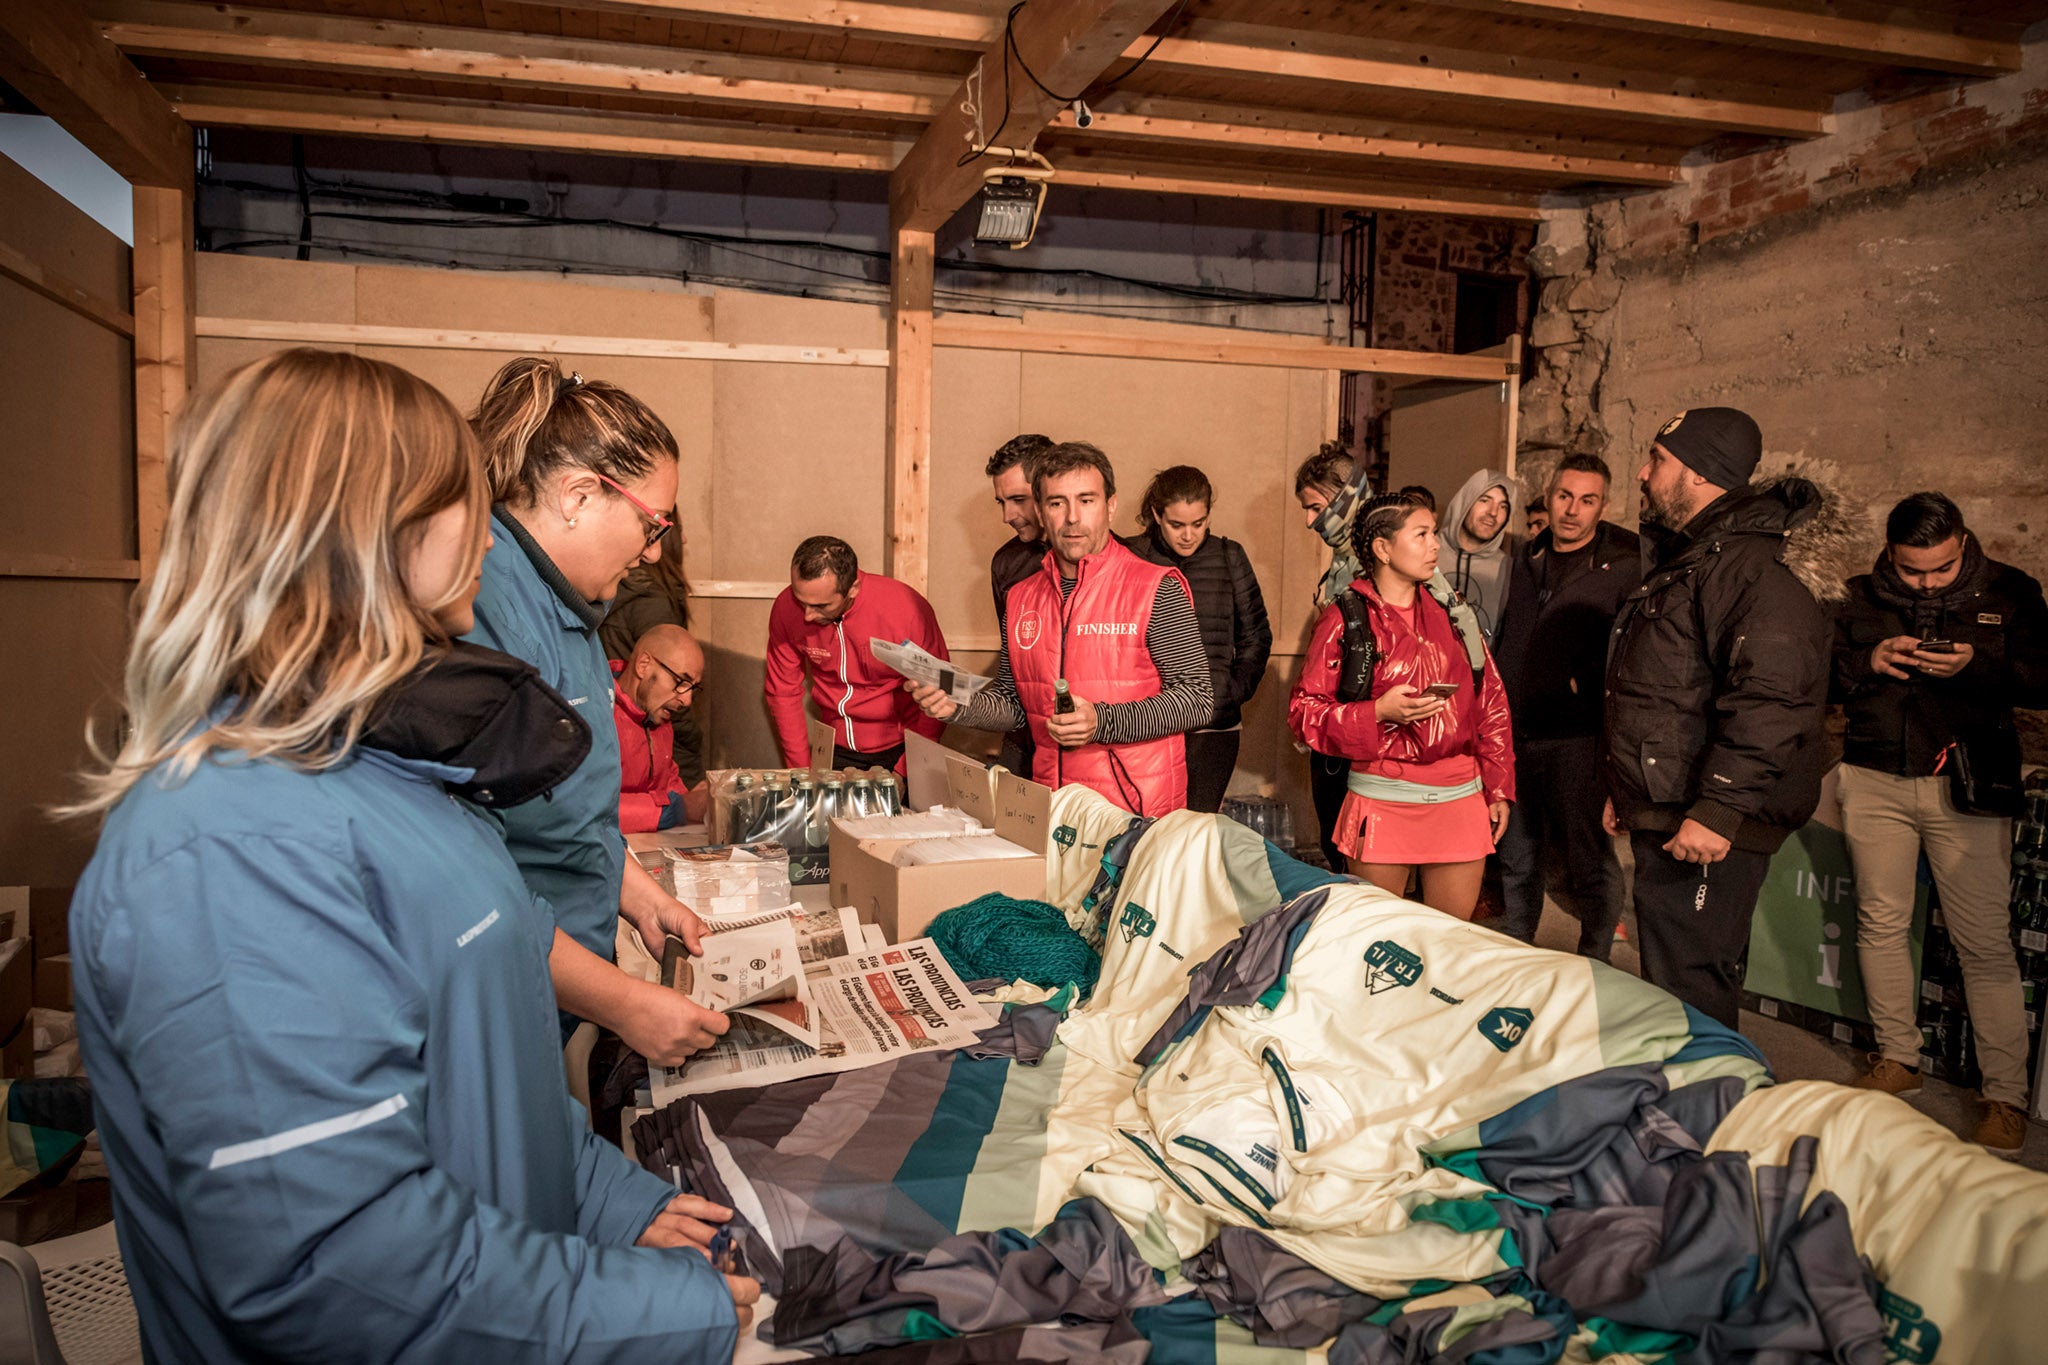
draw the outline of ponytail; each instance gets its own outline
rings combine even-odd
[[[614,384],[565,372],[552,357],[520,357],[502,367],[487,386],[470,420],[480,443],[494,501],[529,507],[538,501],[549,476],[567,467],[580,467],[626,484],[645,476],[659,460],[676,461],[679,449],[669,428],[645,404]]]

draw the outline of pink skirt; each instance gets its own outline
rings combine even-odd
[[[1440,863],[1464,863],[1483,859],[1494,852],[1488,801],[1483,791],[1447,802],[1430,804],[1391,801],[1347,792],[1332,841],[1350,857],[1365,863],[1415,866]],[[1477,767],[1468,756],[1427,765],[1402,765],[1406,771],[1386,774],[1416,781],[1432,778],[1426,785],[1460,785],[1470,780]]]

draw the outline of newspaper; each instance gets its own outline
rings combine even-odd
[[[913,681],[937,687],[953,700],[963,706],[993,680],[988,677],[957,669],[949,662],[938,658],[911,642],[892,643],[872,636],[868,642],[874,657],[906,678]]]
[[[748,1020],[810,1046],[818,1045],[819,1035],[793,918],[781,913],[744,928],[728,926],[704,936],[702,958],[691,957],[681,939],[671,936],[666,941],[662,965],[663,982],[708,1010],[726,1013],[735,1021]]]
[[[813,965],[806,983],[819,1034],[816,1046],[808,1046],[785,1033],[762,1028],[742,1014],[734,1018],[733,1029],[712,1048],[677,1067],[650,1067],[651,1099],[657,1108],[685,1095],[774,1083],[799,1077],[850,1070],[892,1060],[918,1050],[962,1048],[997,1021],[969,993],[931,939],[922,939],[847,955]]]

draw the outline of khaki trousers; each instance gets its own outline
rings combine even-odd
[[[1916,1022],[1917,996],[1909,943],[1918,853],[1925,847],[1947,928],[1959,960],[1986,1098],[2025,1107],[2027,1043],[2021,982],[2010,934],[2011,820],[1961,814],[1952,805],[1946,776],[1905,778],[1844,763],[1838,772],[1843,824],[1853,866],[1858,904],[1857,953],[1869,1010],[1884,1057],[1917,1067],[1922,1041]]]

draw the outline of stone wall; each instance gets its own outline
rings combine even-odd
[[[2037,28],[2022,71],[1992,82],[1956,83],[1888,103],[1839,112],[1829,137],[1698,167],[1681,187],[1551,213],[1529,262],[1541,286],[1522,407],[1522,459],[1531,466],[1573,449],[1606,456],[1617,475],[1617,516],[1634,519],[1637,463],[1661,422],[1684,407],[1724,403],[1750,410],[1764,428],[1770,468],[1797,463],[1836,486],[1867,528],[1860,561],[1875,553],[1883,514],[1901,494],[1936,487],[1956,498],[1990,552],[2048,578],[2048,463],[2039,452],[2048,420],[2048,57]]]

